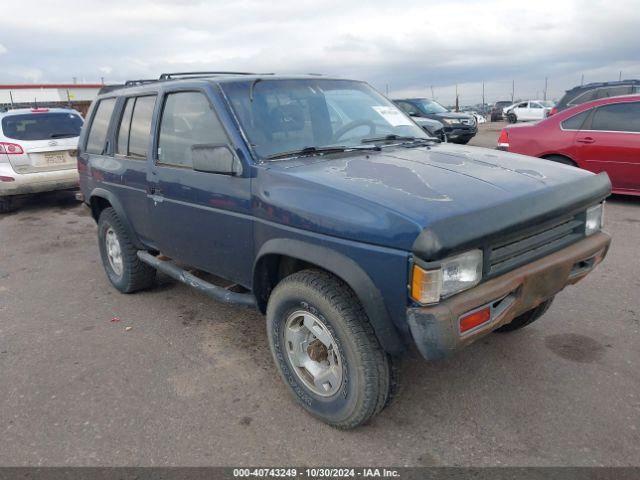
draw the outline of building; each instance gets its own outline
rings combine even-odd
[[[0,84],[0,108],[21,108],[33,106],[46,107],[67,107],[76,109],[84,116],[86,114],[91,102],[97,95],[99,91],[104,85],[100,84]]]

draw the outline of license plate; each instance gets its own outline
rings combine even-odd
[[[45,153],[44,156],[44,164],[47,165],[53,165],[65,163],[66,159],[64,154],[62,153]]]

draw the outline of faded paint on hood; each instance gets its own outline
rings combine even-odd
[[[431,224],[448,217],[464,215],[569,183],[578,178],[592,174],[575,168],[520,155],[474,147],[439,144],[429,147],[388,147],[379,152],[351,153],[267,163],[259,167],[254,189],[257,214],[269,220],[325,234],[384,246],[409,250],[417,235]]]

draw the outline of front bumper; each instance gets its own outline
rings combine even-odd
[[[477,127],[472,128],[470,127],[445,127],[444,129],[447,136],[450,139],[471,138],[476,135],[477,131]]]
[[[593,270],[604,258],[608,250],[611,239],[605,232],[599,232],[559,251],[485,282],[436,305],[428,307],[412,307],[407,309],[407,317],[411,332],[418,349],[425,358],[430,360],[444,358],[488,333],[503,325],[555,295],[567,285],[575,284]],[[493,304],[497,305],[489,321],[463,334],[459,334],[459,320],[462,315],[481,307]]]
[[[0,170],[0,175],[9,177],[15,179],[12,181],[0,181],[0,197],[5,196],[10,196],[76,188],[78,187],[78,171],[75,169],[69,169],[32,173],[19,174],[12,171],[4,173]]]

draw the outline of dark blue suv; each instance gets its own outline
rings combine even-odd
[[[218,301],[257,308],[266,315],[266,331],[277,368],[295,398],[308,412],[339,428],[354,428],[385,408],[398,387],[396,361],[413,343],[426,359],[442,358],[492,331],[514,331],[542,316],[557,292],[583,278],[605,257],[611,238],[601,231],[603,200],[611,192],[607,174],[596,175],[563,165],[509,153],[440,143],[426,134],[412,119],[365,83],[324,77],[208,72],[195,74],[165,74],[155,81],[137,81],[107,89],[94,102],[80,138],[78,169],[83,197],[97,222],[100,253],[109,281],[124,294],[153,286],[157,270],[195,287]]]

